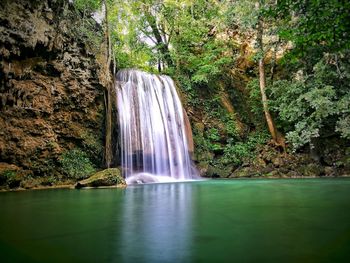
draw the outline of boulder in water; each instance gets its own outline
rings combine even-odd
[[[125,187],[126,183],[124,179],[121,175],[120,169],[116,168],[110,168],[101,171],[84,180],[78,182],[75,186],[76,190],[85,187],[101,187],[108,186]]]

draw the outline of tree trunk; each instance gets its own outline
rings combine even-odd
[[[275,125],[272,117],[269,111],[268,106],[268,101],[265,90],[266,90],[266,81],[264,60],[262,57],[259,61],[259,79],[260,89],[263,107],[264,112],[269,131],[273,140],[277,142],[277,134]]]
[[[157,22],[154,16],[148,12],[147,11],[145,15],[149,25],[152,30],[153,36],[155,37],[157,44],[156,49],[157,47],[157,49],[164,59],[168,67],[172,67],[173,65],[173,63],[168,46],[168,44],[164,42],[162,37],[160,31],[157,26]]]
[[[265,66],[264,59],[265,53],[264,55],[263,36],[263,20],[260,14],[258,18],[257,31],[257,43],[259,47],[260,56],[259,63],[259,83],[263,108],[269,132],[270,132],[273,142],[277,145],[282,147],[285,152],[285,139],[283,135],[278,131],[276,127],[271,114],[268,107],[268,99],[266,93],[266,81]],[[262,0],[259,0],[256,6],[259,11],[260,5],[262,2]]]
[[[110,69],[112,56],[111,42],[110,39],[110,33],[108,19],[108,7],[107,2],[108,1],[104,0],[103,1],[105,8],[105,28],[106,26],[105,33],[105,38],[107,45],[107,55],[106,53],[107,59],[107,69]]]
[[[105,159],[105,164],[108,169],[111,166],[112,160],[112,103],[112,93],[111,91],[113,83],[113,77],[111,77],[111,55],[112,57],[111,47],[109,27],[108,20],[108,8],[106,0],[102,0],[105,7],[105,30],[106,52],[106,74],[108,74],[108,82],[106,88],[105,102],[106,110],[106,126],[105,151],[104,155]]]

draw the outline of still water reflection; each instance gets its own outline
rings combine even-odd
[[[128,189],[125,193],[122,211],[123,218],[122,243],[123,245],[121,251],[123,260],[134,262],[140,261],[155,262],[183,262],[190,257],[189,251],[191,240],[191,233],[193,217],[192,213],[193,209],[192,207],[191,184],[181,183],[183,184],[175,184],[151,185],[139,186]]]
[[[71,190],[57,190],[31,191],[16,193],[0,193],[0,248],[1,262],[350,262],[350,179],[296,179],[294,180],[226,180],[134,186],[125,189]]]

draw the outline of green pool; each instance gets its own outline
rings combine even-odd
[[[214,180],[195,182],[133,186],[126,189],[60,190],[46,190],[0,193],[0,262],[186,262],[350,262],[350,179],[270,179],[268,180]]]

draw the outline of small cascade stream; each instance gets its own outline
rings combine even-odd
[[[136,70],[122,70],[117,73],[116,80],[117,100],[121,140],[122,160],[123,173],[128,184],[141,183],[178,181],[191,180],[199,178],[198,173],[190,157],[190,150],[193,150],[192,134],[186,113],[183,108],[173,81],[170,77],[162,75],[155,75]]]

